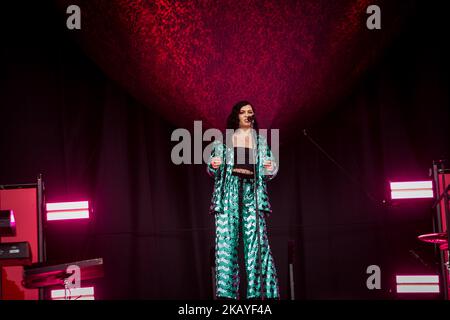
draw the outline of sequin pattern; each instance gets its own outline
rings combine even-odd
[[[247,298],[259,298],[261,286],[260,279],[260,270],[262,269],[263,293],[265,298],[279,298],[278,280],[274,261],[269,244],[265,219],[271,211],[270,205],[267,193],[266,182],[274,177],[279,169],[264,137],[259,136],[257,159],[257,198],[259,213],[261,256],[261,269],[258,266],[258,238],[256,218],[256,205],[253,179],[248,179],[232,175],[234,154],[232,149],[219,142],[214,142],[208,165],[208,173],[215,178],[214,188],[210,211],[215,214],[216,237],[215,241],[216,283],[216,296],[221,297],[239,299],[239,285],[240,279],[238,261],[238,249],[240,230],[244,247],[244,257],[247,279]],[[227,160],[216,170],[210,164],[212,157],[220,157]],[[274,169],[269,173],[262,165],[265,160],[272,160]]]

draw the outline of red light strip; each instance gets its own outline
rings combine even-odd
[[[440,293],[439,282],[439,276],[435,275],[408,275],[402,276],[398,275],[396,276],[397,286],[397,293]]]

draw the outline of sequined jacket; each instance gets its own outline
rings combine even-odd
[[[233,147],[227,146],[222,142],[217,140],[212,143],[212,147],[207,166],[207,173],[214,178],[214,188],[210,208],[210,213],[224,213],[224,203],[230,203],[235,200],[233,197],[230,186],[232,174],[234,158],[234,151]],[[258,134],[257,139],[257,148],[256,165],[257,195],[258,207],[260,211],[264,211],[268,214],[272,213],[267,190],[266,182],[274,178],[278,171],[278,164],[271,151],[264,136]],[[212,168],[211,161],[213,157],[218,157],[222,158],[222,164],[216,169]],[[267,170],[263,165],[266,160],[272,161],[272,171]]]

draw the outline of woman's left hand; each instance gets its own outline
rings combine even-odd
[[[264,168],[269,171],[272,171],[273,169],[273,165],[272,161],[268,160],[267,159],[264,163]]]

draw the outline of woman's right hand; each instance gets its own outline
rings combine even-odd
[[[211,159],[211,166],[215,169],[217,169],[222,163],[222,159],[219,157],[215,157]]]

